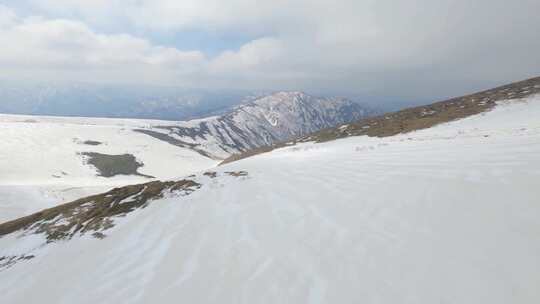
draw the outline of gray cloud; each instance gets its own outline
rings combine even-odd
[[[377,96],[396,96],[400,98],[434,98],[459,94],[479,88],[537,75],[540,71],[540,20],[537,16],[540,9],[540,2],[536,0],[503,1],[499,0],[453,1],[414,0],[410,1],[368,0],[341,1],[303,0],[292,1],[144,0],[135,1],[103,0],[70,1],[66,0],[27,0],[25,8],[32,8],[32,16],[25,16],[23,9],[0,8],[0,44],[10,46],[0,51],[0,66],[16,77],[58,78],[112,82],[147,82],[216,88],[289,89]],[[156,45],[149,40],[134,36],[131,32],[179,32],[191,29],[225,33],[233,31],[245,31],[258,38],[235,50],[224,51],[213,58],[197,50],[184,50]],[[113,26],[116,22],[121,23],[126,33],[104,34],[97,30]]]

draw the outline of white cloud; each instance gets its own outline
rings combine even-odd
[[[272,1],[236,0],[225,1],[215,0],[20,0],[27,4],[16,10],[20,17],[5,9],[0,9],[0,24],[3,28],[0,43],[10,46],[0,52],[0,64],[12,66],[14,72],[21,71],[18,67],[41,67],[45,76],[47,67],[56,76],[59,68],[79,70],[81,74],[118,81],[144,76],[149,81],[208,86],[279,89],[284,88],[311,90],[355,91],[408,96],[455,94],[473,87],[532,76],[540,70],[540,41],[538,37],[540,2],[536,0],[480,0],[476,1],[430,0],[395,1],[389,0],[276,0]],[[96,29],[108,29],[128,33],[178,33],[195,30],[218,35],[230,33],[243,33],[256,38],[235,50],[227,50],[210,59],[198,50],[186,51],[154,44],[130,34],[116,35],[99,33]],[[104,75],[94,71],[107,69],[115,72]],[[30,18],[28,14],[47,16],[42,18]]]
[[[240,72],[248,72],[256,69],[269,68],[274,68],[277,60],[281,59],[285,52],[285,47],[282,41],[275,38],[263,38],[254,40],[244,45],[237,51],[225,51],[213,60],[210,65],[210,71],[217,73]]]
[[[0,28],[0,65],[3,69],[22,76],[27,77],[37,71],[49,71],[50,80],[63,80],[78,75],[86,80],[98,80],[105,74],[105,80],[122,82],[142,80],[169,81],[175,81],[177,76],[193,71],[205,63],[205,55],[198,51],[182,51],[172,48],[152,45],[149,41],[125,34],[113,35],[100,34],[93,31],[83,22],[58,19],[50,20],[38,17],[18,18],[11,13],[9,22],[2,22]],[[145,79],[145,75],[139,74],[146,71],[154,75],[161,74],[160,79]]]
[[[9,26],[15,22],[16,16],[15,12],[7,7],[0,5],[0,28],[4,27]]]

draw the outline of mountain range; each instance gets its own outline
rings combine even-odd
[[[0,115],[0,131],[3,139],[0,143],[0,195],[5,199],[0,206],[0,221],[14,218],[58,203],[105,191],[111,188],[155,179],[167,179],[196,172],[215,165],[234,154],[284,141],[322,129],[366,117],[374,112],[346,99],[338,98],[320,98],[297,92],[280,92],[246,101],[224,114],[191,121],[177,121],[39,116]]]
[[[154,126],[152,130],[140,129],[135,131],[143,133],[179,146],[192,148],[206,156],[218,159],[227,157],[234,154],[274,144],[341,124],[358,120],[377,113],[376,111],[363,107],[349,100],[342,98],[320,98],[311,96],[301,92],[278,92],[237,106],[231,111],[223,115],[204,119],[167,125]]]
[[[57,174],[57,182],[71,179],[76,165],[86,156],[88,167],[94,166],[103,176],[85,176],[85,182],[119,178],[110,172],[132,173],[130,181],[143,180],[57,205],[0,224],[0,294],[6,303],[419,303],[536,303],[539,298],[540,211],[538,183],[540,172],[540,77],[481,92],[410,109],[368,117],[360,110],[352,116],[349,101],[319,99],[295,92],[278,93],[239,107],[226,115],[188,122],[166,123],[159,121],[81,120],[3,116],[2,120],[19,138],[6,136],[14,142],[24,136],[52,157],[66,151],[82,155],[80,159],[57,156],[57,162],[69,168]],[[71,138],[76,133],[79,137],[73,145],[61,144],[50,154],[43,143],[54,136]],[[106,158],[123,149],[137,157]],[[220,164],[217,156],[239,152]],[[242,139],[256,129],[261,130],[253,140]],[[36,132],[50,129],[50,138]],[[25,165],[41,164],[28,158]],[[149,177],[169,176],[161,181]],[[33,172],[42,172],[51,173],[36,167]]]
[[[253,98],[261,94],[237,90],[216,90],[188,89],[164,86],[126,85],[103,85],[80,83],[71,84],[53,83],[9,83],[1,82],[0,87],[0,113],[9,114],[63,116],[125,118],[176,120],[185,120],[217,114],[221,114],[227,111],[231,106],[238,105],[246,99]]]

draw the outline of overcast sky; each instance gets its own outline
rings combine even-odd
[[[455,95],[484,87],[540,75],[540,0],[411,0],[407,1],[373,0],[61,0],[0,0],[0,77],[11,80],[64,81],[146,84],[162,84],[204,88],[225,88],[309,91],[407,98],[424,98]]]

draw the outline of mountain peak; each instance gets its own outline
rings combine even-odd
[[[309,96],[309,95],[302,91],[278,91],[271,95],[283,96],[294,97],[304,97]]]
[[[298,91],[278,91],[265,96],[263,96],[253,101],[256,102],[266,102],[270,101],[277,102],[294,102],[300,100],[306,100],[315,97],[313,97],[309,95],[304,92]]]
[[[271,145],[320,130],[363,118],[372,113],[361,106],[344,99],[336,98],[320,98],[308,95],[303,92],[293,91],[283,91],[270,94],[245,103],[236,107],[230,113],[196,122],[181,123],[177,126],[164,127],[153,130],[142,130],[141,133],[161,138],[175,136],[166,140],[170,142],[196,142],[205,147],[214,158],[226,158],[232,154],[240,153],[249,150]]]

